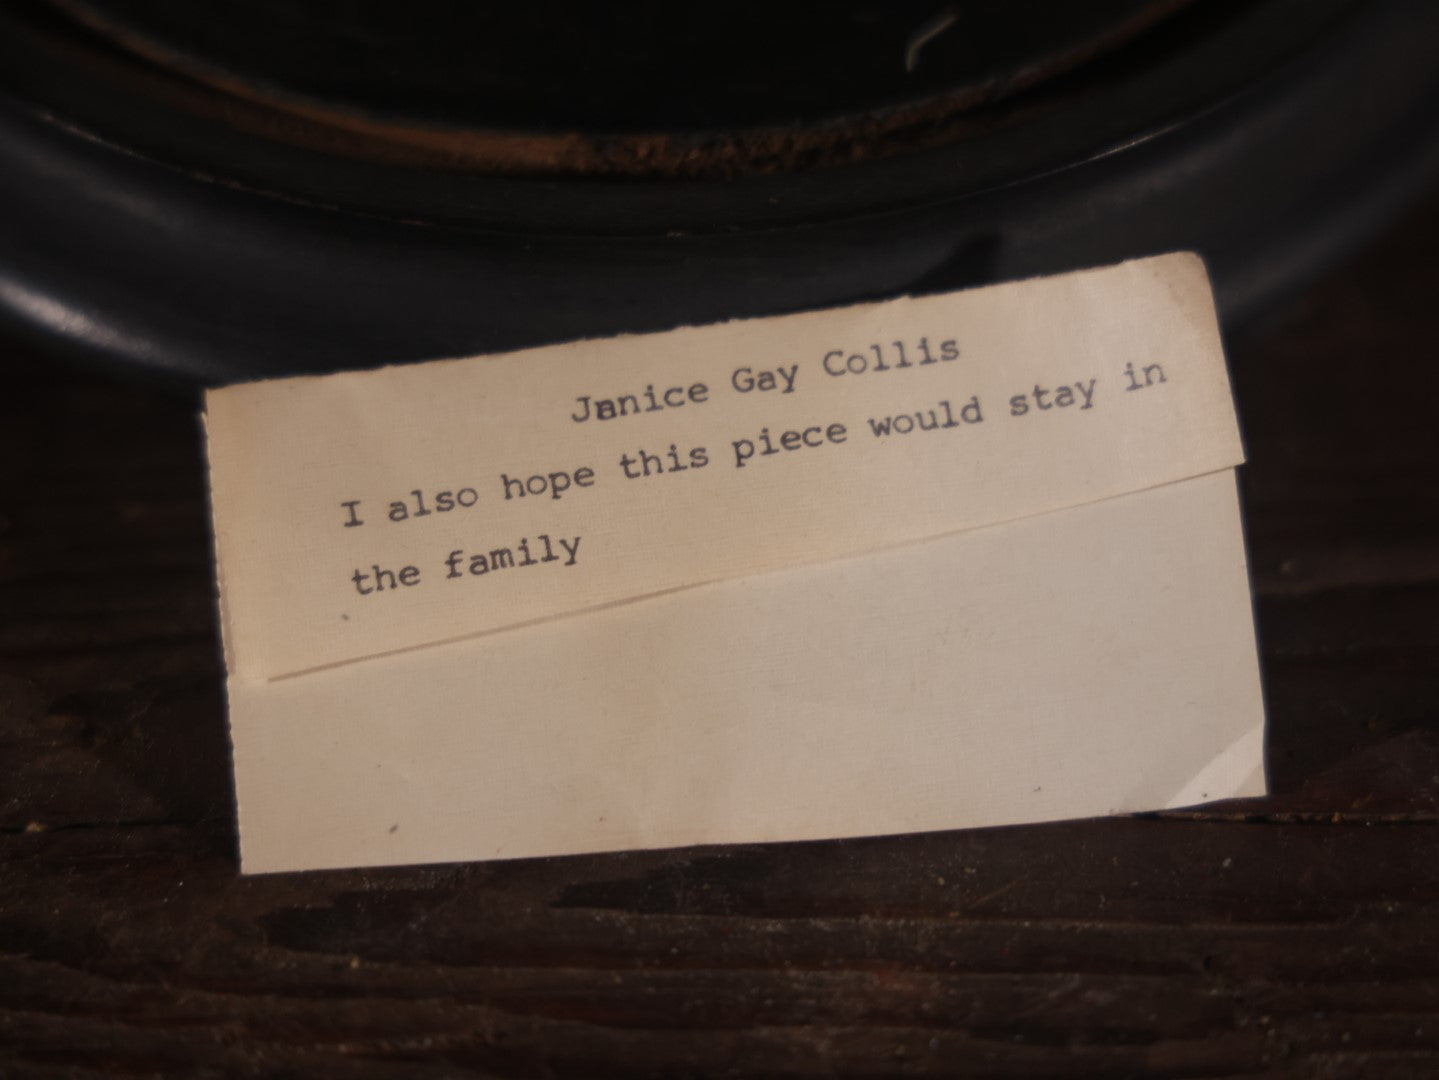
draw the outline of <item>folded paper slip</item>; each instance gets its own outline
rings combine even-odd
[[[1206,277],[1194,256],[1177,255],[969,292],[370,372],[234,386],[208,396],[207,421],[244,869],[251,871],[534,855],[632,847],[878,834],[1147,809],[1263,792],[1262,713],[1232,468],[1242,459]]]

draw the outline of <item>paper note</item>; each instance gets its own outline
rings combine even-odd
[[[636,847],[870,835],[1166,807],[1263,792],[1262,713],[1232,469],[1242,458],[1207,279],[1194,256],[1177,255],[970,292],[544,348],[509,355],[229,387],[206,400],[244,869],[248,871],[525,856]]]
[[[269,677],[468,636],[688,586],[837,558],[1132,492],[1235,465],[1242,457],[1205,272],[1194,256],[1174,255],[1083,273],[933,297],[543,348],[503,356],[231,387],[207,398],[215,524],[224,581],[232,672]]]

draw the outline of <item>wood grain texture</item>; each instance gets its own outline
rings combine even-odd
[[[11,343],[0,398],[0,1076],[780,1076],[1430,1076],[1439,1074],[1439,422],[1439,200],[1231,351],[1251,464],[1242,472],[1269,709],[1272,798],[1188,812],[926,836],[248,878],[238,877],[198,430],[191,402],[55,367]]]

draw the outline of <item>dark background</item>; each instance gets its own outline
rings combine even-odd
[[[1439,7],[1430,0],[843,0],[821,3],[625,4],[630,18],[606,18],[576,0],[477,3],[435,0],[0,0],[0,332],[26,336],[46,353],[194,384],[485,353],[555,342],[936,292],[1188,249],[1204,255],[1228,327],[1272,311],[1439,178]],[[909,64],[914,44],[947,10],[956,20]]]
[[[1268,702],[1271,798],[1183,812],[923,836],[240,878],[195,401],[63,367],[15,342],[0,347],[0,1052],[0,1076],[107,1077],[166,1074],[369,1077],[610,1075],[1429,1076],[1439,1074],[1439,271],[1439,199],[1433,197],[1360,255],[1229,345],[1250,462],[1241,472]]]

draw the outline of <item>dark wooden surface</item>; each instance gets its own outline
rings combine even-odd
[[[0,394],[0,1074],[7,1077],[576,1075],[1439,1076],[1439,362],[1439,201],[1434,201],[1230,352],[1252,461],[1243,475],[1270,720],[1271,798],[1190,812],[901,838],[243,878],[238,875],[197,426],[190,402],[61,368],[10,344]]]

